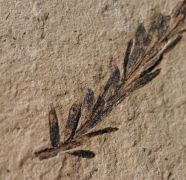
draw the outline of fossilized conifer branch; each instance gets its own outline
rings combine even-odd
[[[119,68],[115,67],[104,87],[96,100],[95,99],[93,90],[88,89],[82,103],[74,103],[70,109],[64,135],[64,142],[60,143],[58,121],[55,109],[52,107],[49,113],[49,121],[50,137],[52,148],[42,150],[34,154],[41,159],[49,158],[57,155],[60,150],[67,152],[81,145],[85,136],[90,137],[86,134],[107,116],[112,111],[113,107],[122,101],[133,92],[133,91],[142,87],[148,83],[160,73],[160,69],[154,69],[161,60],[166,52],[172,48],[181,40],[183,32],[186,32],[186,0],[184,0],[178,4],[169,16],[165,16],[161,14],[155,16],[150,23],[149,28],[145,28],[143,22],[139,25],[133,39],[129,40],[125,54],[123,65],[123,74],[121,75]],[[80,150],[79,151],[69,152],[70,154],[82,157],[94,157],[94,152]]]

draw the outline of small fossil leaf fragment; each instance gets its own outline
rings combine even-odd
[[[105,134],[108,133],[114,132],[118,130],[118,128],[107,127],[107,128],[102,129],[88,133],[88,134],[85,135],[88,137],[92,137]]]
[[[116,66],[112,72],[103,89],[103,94],[102,92],[100,96],[103,97],[105,97],[110,89],[110,88],[114,88],[115,91],[120,80],[120,71],[118,67]]]
[[[87,89],[87,92],[84,98],[81,108],[81,115],[78,126],[77,130],[78,129],[80,129],[78,128],[82,126],[81,125],[85,123],[87,119],[89,119],[91,115],[94,101],[94,93],[91,89]]]
[[[69,152],[69,154],[70,154],[77,157],[86,158],[94,158],[95,157],[95,153],[91,151],[87,150],[76,150],[78,151]]]
[[[106,103],[110,97],[114,95],[116,92],[117,94],[118,87],[119,89],[120,77],[120,71],[118,67],[116,66],[107,82],[105,86],[104,87],[104,93],[100,95],[100,96],[104,98],[105,102],[105,106],[106,104]]]
[[[49,129],[50,137],[51,145],[54,147],[58,147],[60,143],[60,139],[59,128],[57,115],[54,107],[51,107],[50,111],[49,112]]]
[[[123,79],[125,82],[127,79],[127,66],[129,62],[129,59],[131,51],[133,44],[133,40],[131,39],[128,43],[127,48],[125,53],[123,67],[124,71],[123,74],[124,72]]]
[[[77,128],[77,127],[79,120],[81,112],[81,105],[76,103],[74,103],[71,107],[69,111],[69,114],[66,126],[65,127],[64,138],[64,142],[65,142],[73,138],[74,135]]]
[[[160,71],[160,69],[158,69],[152,72],[148,73],[147,73],[137,80],[133,85],[132,87],[131,85],[131,91],[133,91],[142,87],[148,83],[152,80],[158,75],[159,75]]]

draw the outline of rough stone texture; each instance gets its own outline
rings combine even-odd
[[[0,180],[25,180],[29,179],[44,180],[53,180],[57,179],[74,180],[98,179],[103,180],[144,180],[154,180],[165,179],[184,180],[186,176],[186,66],[185,58],[186,54],[186,37],[169,53],[165,56],[160,66],[162,70],[159,76],[148,85],[134,93],[117,107],[97,128],[110,127],[119,127],[118,131],[98,137],[91,138],[89,142],[83,145],[82,149],[94,151],[97,155],[92,159],[82,159],[62,153],[52,159],[41,161],[34,157],[33,152],[49,145],[48,122],[47,117],[49,104],[53,103],[59,116],[62,139],[65,124],[68,114],[68,110],[74,101],[82,99],[87,87],[93,88],[97,94],[109,75],[113,67],[116,63],[121,69],[123,57],[127,42],[134,32],[139,22],[146,21],[154,14],[160,12],[168,14],[177,3],[177,0],[143,0],[139,1],[133,0],[67,0],[19,0],[15,1],[9,0],[0,0],[0,7],[0,137]]]

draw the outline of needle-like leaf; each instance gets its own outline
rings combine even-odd
[[[49,112],[49,129],[50,137],[51,145],[54,147],[58,147],[60,143],[60,141],[59,128],[57,115],[54,107],[51,107],[51,108]]]
[[[67,122],[65,129],[64,136],[64,142],[68,141],[73,138],[74,135],[77,128],[78,123],[79,121],[81,110],[81,105],[79,104],[74,103],[71,107],[69,111],[69,114]]]

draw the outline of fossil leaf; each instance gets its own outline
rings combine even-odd
[[[120,80],[120,71],[118,67],[116,66],[112,72],[103,89],[103,94],[102,92],[100,96],[105,97],[110,89],[113,88],[115,91]]]
[[[106,133],[110,133],[114,132],[118,130],[118,128],[108,127],[106,128],[105,128],[95,131],[91,132],[85,135],[88,137],[93,137],[105,134]]]
[[[91,89],[87,89],[87,92],[84,98],[81,108],[81,115],[78,126],[77,130],[78,129],[83,125],[81,124],[84,124],[86,120],[90,118],[92,111],[94,100],[94,93]]]
[[[105,103],[105,100],[101,97],[99,97],[99,101],[97,102],[100,102],[95,105],[95,109],[93,109],[93,112],[92,117],[89,124],[89,128],[93,128],[94,127],[100,122],[102,115]]]
[[[144,74],[144,75],[135,82],[134,83],[131,87],[130,91],[132,92],[133,91],[142,87],[148,83],[152,80],[157,76],[159,75],[160,71],[160,69],[158,69],[154,71],[149,73]]]
[[[60,139],[59,128],[57,115],[54,107],[51,107],[50,111],[49,112],[49,129],[50,137],[51,145],[54,147],[58,147],[60,143]]]
[[[143,69],[143,71],[140,73],[142,74],[143,72],[144,71],[148,71],[148,70],[153,68],[154,67],[159,63],[163,56],[165,52],[166,52],[172,48],[181,40],[182,36],[181,35],[178,35],[174,36],[167,41],[167,42],[162,45],[160,45],[161,48],[157,54],[156,52],[156,55],[152,58],[150,59],[146,62],[145,63]]]
[[[105,102],[106,103],[110,97],[112,97],[117,91],[119,87],[120,79],[120,71],[118,67],[115,67],[115,68],[107,82],[105,86],[106,87],[108,87],[106,91],[104,91],[105,93],[101,95],[100,96],[104,98]],[[104,89],[106,89],[105,87]]]
[[[124,73],[123,77],[124,81],[126,81],[128,73],[127,72],[127,66],[129,62],[130,52],[131,54],[133,44],[133,40],[131,39],[128,43],[124,58],[123,69],[124,67],[124,72],[122,73]]]
[[[75,150],[77,151],[69,152],[69,154],[70,154],[77,157],[86,158],[94,158],[95,157],[95,153],[91,151],[87,150]]]
[[[101,118],[102,116],[105,103],[105,101],[102,96],[99,96],[97,102],[96,102],[92,111],[92,113],[91,118],[86,121],[80,128],[77,132],[77,136],[86,134],[90,129],[94,127],[102,120]]]
[[[151,40],[151,37],[146,31],[143,23],[141,23],[138,27],[134,38],[129,41],[125,54],[123,67],[124,69],[124,75],[123,80],[125,81],[129,78],[129,74],[134,71],[134,70],[144,54],[146,49],[149,44]]]
[[[81,112],[81,105],[76,103],[74,103],[71,107],[69,111],[69,114],[66,126],[65,125],[64,140],[65,142],[68,141],[73,138],[74,135],[77,128],[77,127],[79,120]]]

